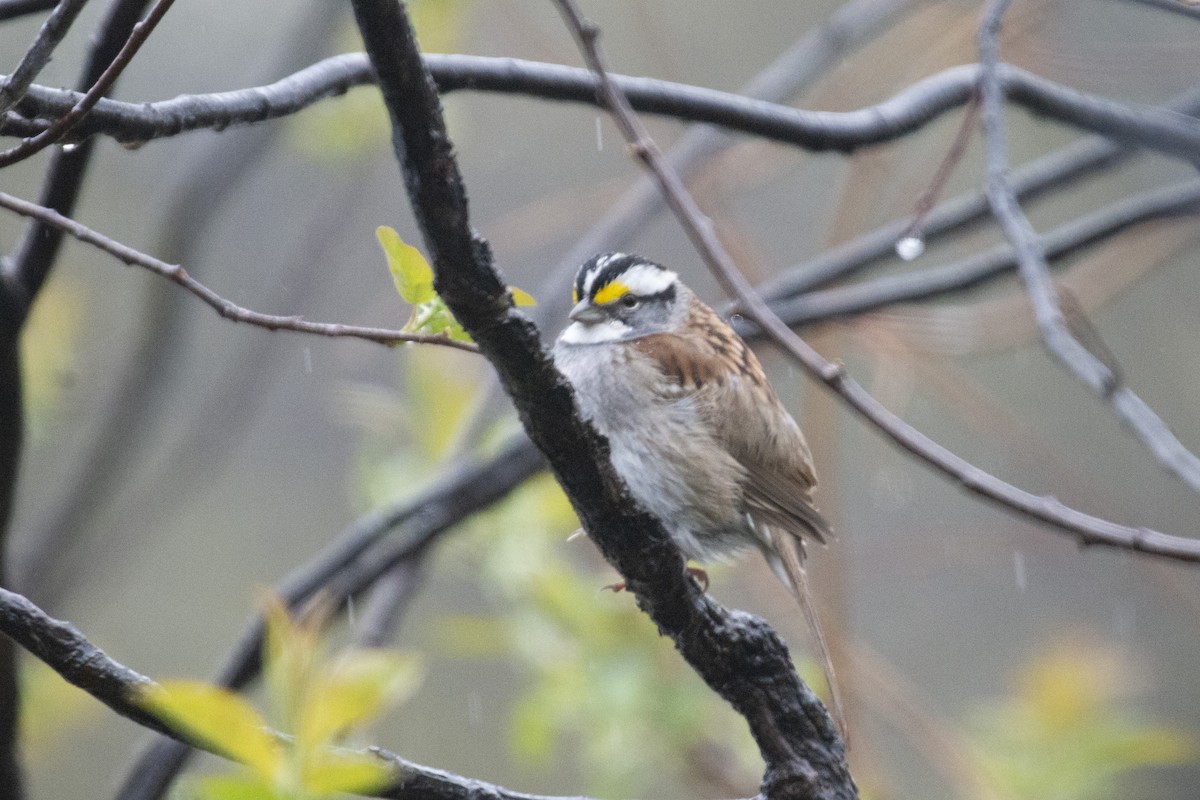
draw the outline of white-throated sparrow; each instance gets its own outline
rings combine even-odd
[[[803,567],[806,538],[824,543],[831,530],[810,498],[817,480],[804,436],[769,384],[756,356],[736,333],[667,268],[635,255],[608,253],[594,257],[580,268],[575,281],[570,325],[559,335],[554,351],[557,366],[573,384],[581,413],[609,440],[612,464],[640,505],[658,517],[685,556],[705,563],[755,546],[801,605],[825,664],[835,718],[845,731],[839,698],[824,638],[808,597]]]

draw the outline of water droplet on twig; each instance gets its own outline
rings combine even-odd
[[[895,251],[900,258],[906,261],[912,261],[921,255],[925,249],[925,244],[923,239],[919,236],[909,235],[898,240],[895,245]]]

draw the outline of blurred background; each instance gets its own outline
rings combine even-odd
[[[426,488],[464,455],[487,453],[518,426],[479,357],[442,348],[396,348],[267,331],[224,321],[174,285],[69,241],[24,338],[29,433],[12,544],[17,587],[124,663],[152,677],[208,677],[256,608],[258,592],[310,558],[358,515]],[[759,349],[776,387],[808,432],[821,480],[817,498],[839,539],[811,556],[811,570],[851,712],[853,769],[865,796],[875,798],[1189,798],[1200,783],[1200,589],[1195,568],[1077,544],[978,500],[904,455],[775,352]],[[365,737],[415,761],[529,792],[675,798],[753,796],[762,770],[743,722],[702,686],[626,595],[599,591],[616,578],[585,539],[566,540],[578,525],[554,483],[542,476],[438,541],[393,641],[425,661],[422,689]],[[373,231],[388,224],[419,246],[378,96],[364,87],[278,122],[156,141],[132,151],[102,140],[76,218],[119,241],[177,263],[224,296],[258,311],[399,328],[410,312],[394,290]],[[1012,275],[968,293],[807,327],[799,332],[906,420],[967,459],[1020,486],[1123,524],[1194,535],[1200,499],[1159,466],[1104,405],[1044,353],[1020,284]],[[532,293],[556,334],[567,253],[639,176],[614,128],[591,107],[462,91],[444,99],[476,226],[490,241],[507,281]],[[960,127],[961,110],[898,142],[842,156],[737,137],[690,182],[752,280],[762,281],[885,222],[911,215]],[[1135,388],[1192,449],[1200,447],[1200,271],[1194,218],[1146,224],[1055,265]],[[266,84],[329,54],[359,50],[347,3],[209,0],[176,6],[120,81],[117,98],[140,102]],[[1159,105],[1197,82],[1196,23],[1138,2],[1017,2],[1005,20],[1004,57],[1042,76],[1120,100]],[[607,0],[587,3],[615,71],[735,91],[838,9],[838,3]],[[946,67],[975,61],[976,2],[903,2],[788,101],[807,109],[850,110],[873,104]],[[26,753],[34,798],[96,797],[114,790],[146,734],[27,659]],[[412,4],[425,51],[507,56],[578,65],[581,59],[551,4],[535,0],[420,0]],[[1142,154],[1119,167],[1025,205],[1035,225],[1044,230],[1151,187],[1190,177],[1186,164]],[[765,616],[788,640],[806,678],[820,684],[800,614],[757,557],[711,570],[714,597]],[[620,247],[671,265],[714,304],[724,300],[672,220],[661,213]],[[950,262],[1002,241],[993,225],[934,241],[913,264],[889,259],[861,279]],[[1079,133],[1016,110],[1009,114],[1014,165],[1076,140]],[[38,83],[71,86],[105,3],[90,4]],[[943,196],[982,187],[982,147],[975,135]],[[32,16],[0,27],[4,69],[11,69],[41,22]],[[40,156],[6,172],[5,191],[35,199],[46,160]],[[685,125],[647,118],[662,146],[679,139]],[[0,244],[11,251],[23,222],[0,214]]]

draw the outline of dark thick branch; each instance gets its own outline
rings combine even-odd
[[[82,689],[117,713],[153,730],[170,735],[169,729],[131,702],[132,693],[152,683],[148,678],[115,661],[90,642],[70,623],[52,618],[26,598],[16,593],[0,588],[0,632],[51,667],[68,682]]]
[[[968,101],[981,74],[978,65],[961,65],[925,78],[878,105],[848,112],[809,111],[758,101],[734,94],[653,79],[613,75],[635,110],[696,122],[704,122],[817,151],[828,150],[848,151],[896,140]],[[375,79],[363,54],[346,54],[326,59],[268,86],[207,95],[187,96],[155,103],[123,103],[103,99],[74,130],[79,137],[103,133],[125,142],[138,143],[199,129],[219,129],[286,116],[319,101]],[[1006,64],[999,71],[1006,97],[1035,113],[1116,139],[1187,159],[1200,160],[1200,123],[1172,112],[1146,106],[1131,106],[1083,93]],[[595,104],[597,83],[587,70],[508,58],[431,54],[423,56],[441,92],[465,90],[527,95],[547,99]],[[78,101],[77,94],[34,85],[16,109],[27,118],[57,119]],[[30,132],[24,127],[5,121],[0,132]]]
[[[496,368],[532,440],[543,451],[594,541],[623,575],[642,606],[706,682],[744,715],[768,765],[763,788],[772,797],[849,797],[854,793],[836,790],[848,780],[840,743],[819,701],[797,678],[785,645],[760,619],[719,607],[686,576],[682,558],[656,520],[636,507],[609,464],[605,444],[577,415],[569,386],[555,369],[533,326],[513,308],[486,246],[470,229],[465,194],[442,119],[436,89],[426,72],[407,21],[395,0],[353,0],[354,11],[394,126],[394,142],[416,214],[434,263],[438,290]]]

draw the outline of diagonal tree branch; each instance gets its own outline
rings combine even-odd
[[[50,271],[62,242],[63,233],[55,227],[34,221],[26,230],[16,252],[8,262],[0,265],[0,278],[3,290],[3,304],[18,322],[24,318]],[[150,0],[116,0],[100,27],[78,83],[85,90],[96,82],[119,52]],[[67,216],[71,215],[80,192],[91,158],[94,142],[84,141],[74,148],[55,151],[45,178],[39,203]]]
[[[767,797],[854,797],[836,731],[814,695],[798,680],[784,644],[760,619],[719,607],[686,576],[682,558],[657,521],[636,506],[611,468],[603,441],[577,415],[569,386],[555,369],[533,326],[512,307],[485,243],[470,231],[465,194],[442,119],[437,92],[421,61],[408,20],[395,0],[353,0],[355,15],[393,123],[394,143],[417,218],[435,265],[437,289],[496,368],[532,440],[543,451],[594,541],[624,577],[640,604],[704,680],[744,716],[768,766],[762,783]]]

